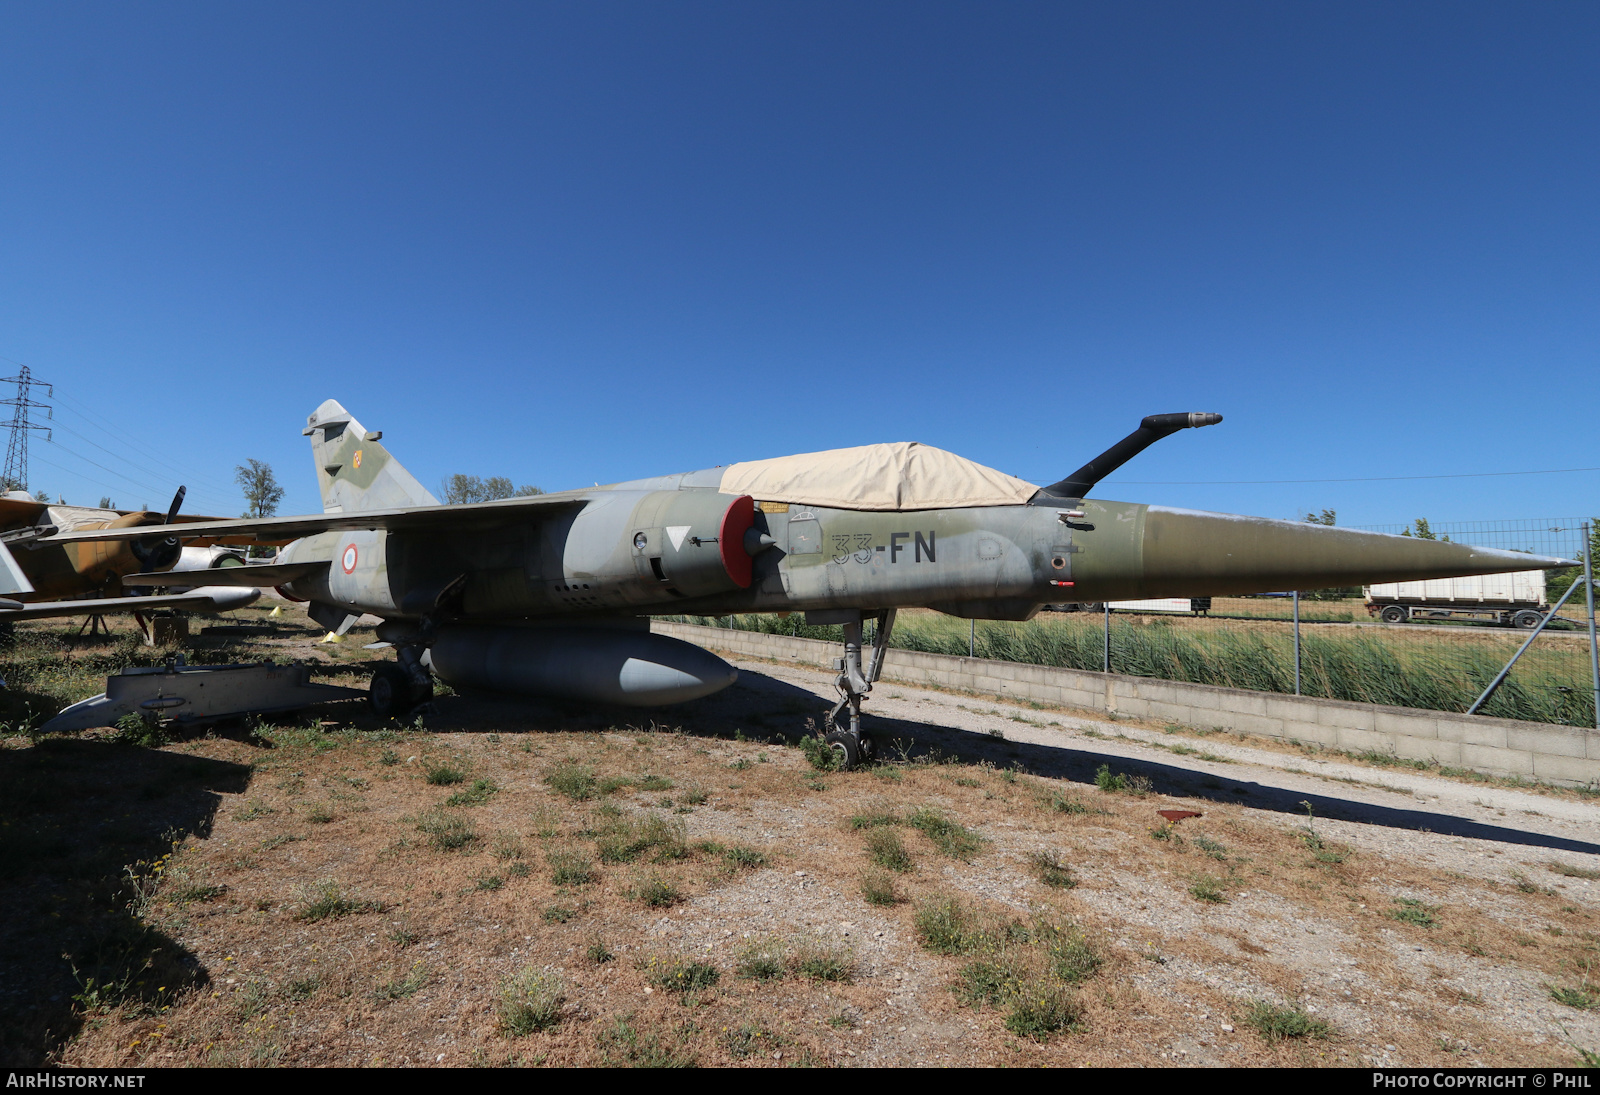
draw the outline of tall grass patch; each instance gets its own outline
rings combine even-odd
[[[498,1012],[502,1030],[513,1036],[524,1036],[557,1025],[565,998],[565,985],[555,973],[529,966],[500,983]]]
[[[1409,630],[1402,640],[1388,634],[1324,634],[1314,627],[1302,630],[1301,686],[1304,695],[1338,700],[1458,712],[1464,711],[1498,672],[1511,651],[1453,628],[1435,635]],[[1110,637],[1112,669],[1117,673],[1268,692],[1294,693],[1293,637],[1288,628],[1188,627],[1176,620],[1144,625],[1114,619]],[[1486,705],[1485,715],[1559,724],[1593,726],[1595,718],[1585,650],[1537,643]],[[1105,637],[1101,617],[1048,616],[1026,623],[980,622],[972,639],[979,658],[1093,671],[1103,668]],[[903,616],[891,636],[892,647],[961,657],[968,654],[969,628],[965,622],[934,616]],[[808,627],[796,616],[741,615],[719,620],[719,625],[750,631],[843,641],[839,627]]]
[[[1279,1005],[1263,1000],[1255,1000],[1250,1002],[1241,1018],[1243,1024],[1253,1029],[1263,1038],[1269,1041],[1280,1041],[1305,1038],[1325,1039],[1331,1036],[1332,1028],[1324,1021],[1313,1018],[1298,1004]]]
[[[1095,975],[1103,961],[1090,940],[1075,925],[1037,916],[1031,923],[982,915],[956,898],[942,897],[924,901],[916,910],[915,925],[923,946],[938,953],[969,958],[959,970],[953,991],[966,1006],[999,1008],[1005,1011],[1004,1026],[1019,1036],[1039,1040],[1080,1028],[1083,1012],[1075,987]]]
[[[482,840],[473,824],[467,817],[436,806],[422,814],[416,824],[417,829],[428,836],[432,845],[439,850],[458,851],[476,846]]]
[[[690,855],[686,825],[681,819],[670,820],[658,815],[649,815],[643,818],[616,818],[598,830],[595,837],[598,854],[602,863],[611,864],[631,863],[645,857],[656,863],[663,863],[684,859]]]

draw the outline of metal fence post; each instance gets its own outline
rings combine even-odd
[[[1593,530],[1592,523],[1586,521],[1582,526],[1584,542],[1584,577],[1586,588],[1588,627],[1591,658],[1592,684],[1595,707],[1596,730],[1600,732],[1600,650],[1596,644],[1596,632],[1593,563]]]
[[[975,657],[975,618],[969,621],[970,625],[969,630],[969,657]]]
[[[1109,602],[1104,602],[1104,642],[1103,671],[1109,673],[1111,669],[1110,648],[1110,613]]]
[[[1293,591],[1294,638],[1294,662],[1295,680],[1294,695],[1301,695],[1301,641],[1300,618],[1300,596],[1299,591]]]

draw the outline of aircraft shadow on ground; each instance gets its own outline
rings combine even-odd
[[[136,915],[138,892],[126,870],[138,875],[172,849],[172,842],[188,834],[209,835],[223,793],[241,793],[251,778],[246,766],[169,752],[101,742],[49,739],[27,749],[0,751],[0,1026],[0,1064],[10,1067],[38,1067],[74,1036],[96,1001],[159,1008],[181,989],[208,982],[207,970],[195,955]]]
[[[869,702],[864,724],[882,753],[901,760],[943,759],[1021,768],[1035,775],[1093,785],[1099,767],[1149,777],[1157,792],[1303,817],[1307,805],[1321,818],[1584,854],[1600,854],[1600,843],[1531,832],[1454,815],[1367,803],[1335,794],[1311,792],[1257,781],[1238,780],[1181,765],[1127,758],[1076,747],[1043,745],[988,737],[954,727],[871,715]],[[504,725],[512,713],[530,729],[602,729],[622,726],[683,728],[685,733],[716,738],[785,736],[791,740],[805,731],[807,718],[819,726],[829,703],[811,691],[745,667],[734,687],[692,703],[663,708],[599,708],[593,705],[478,696],[440,715]]]

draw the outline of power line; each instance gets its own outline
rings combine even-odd
[[[126,446],[128,452],[117,452],[58,421],[52,421],[52,428],[60,428],[103,453],[115,461],[163,485],[155,488],[113,468],[109,468],[49,438],[59,450],[137,487],[163,496],[176,483],[186,483],[195,487],[193,500],[219,513],[228,512],[237,504],[234,500],[236,484],[196,472],[194,467],[181,467],[140,441],[121,432],[116,425],[101,418],[76,400],[65,395],[55,397],[51,387],[51,396],[67,410],[81,416],[90,430],[105,439]],[[0,354],[0,360],[17,365],[23,374],[29,374],[29,367]],[[59,464],[47,462],[52,467],[69,474],[82,474]],[[13,403],[9,400],[0,400],[0,404]]]
[[[119,454],[104,447],[67,426],[57,423],[58,428],[76,437],[99,450],[115,460],[121,460],[130,467],[156,481],[170,484],[169,475],[127,459]],[[60,450],[111,473],[133,482],[129,477],[96,462],[58,442],[51,442]],[[196,497],[204,504],[213,499],[206,484],[202,482],[198,491],[194,492]],[[148,489],[148,483],[138,484]],[[181,475],[179,479],[190,478]]]
[[[214,480],[207,476],[195,476],[192,468],[180,468],[160,454],[132,438],[120,433],[114,426],[97,416],[73,399],[63,396],[58,398],[67,408],[80,415],[106,435],[121,442],[167,469],[166,474],[175,475],[184,481],[204,484],[222,493],[231,494],[234,484],[223,485],[220,480]]]
[[[149,484],[132,478],[71,451],[72,450],[61,449],[69,454],[77,457],[107,473],[119,477],[132,486],[144,491],[148,496],[161,497],[164,493],[165,487],[153,487]],[[42,457],[35,457],[39,462],[56,469],[71,474],[78,474],[71,469]],[[63,448],[57,444],[55,448]]]

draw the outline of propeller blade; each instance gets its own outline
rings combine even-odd
[[[166,523],[171,525],[178,513],[186,494],[186,486],[181,484],[174,496],[166,516]]]

